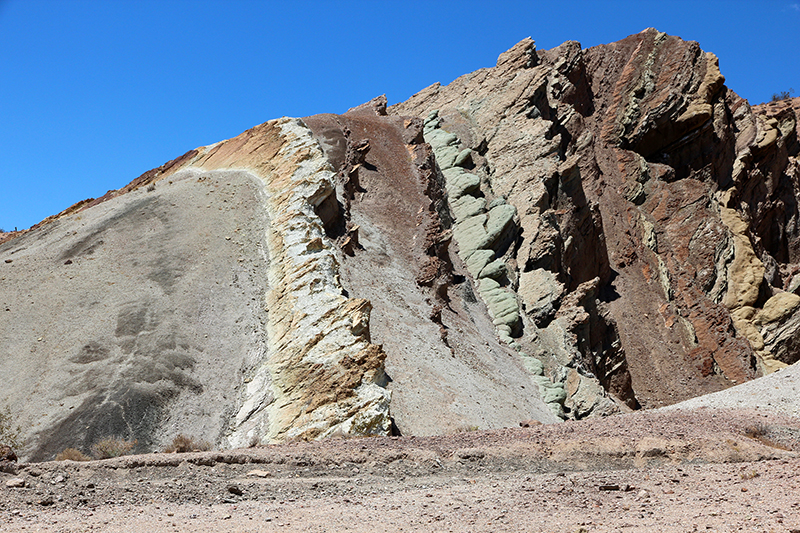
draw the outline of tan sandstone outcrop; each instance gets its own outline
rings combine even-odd
[[[265,304],[269,312],[267,356],[255,370],[253,379],[245,385],[230,442],[234,446],[246,445],[255,439],[267,442],[296,438],[319,438],[335,433],[359,435],[390,434],[389,393],[384,387],[383,363],[386,356],[381,347],[369,343],[370,302],[346,297],[338,275],[338,258],[315,210],[334,192],[333,169],[308,128],[298,119],[281,119],[261,125],[236,138],[199,151],[196,159],[184,165],[185,169],[249,168],[265,183],[265,208],[270,220],[267,236],[269,259],[268,289]]]

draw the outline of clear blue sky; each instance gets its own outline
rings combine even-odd
[[[278,117],[343,111],[385,92],[391,105],[435,82],[448,83],[462,74],[494,64],[497,55],[529,35],[541,50],[575,39],[586,47],[618,40],[649,27],[701,43],[703,49],[717,54],[728,86],[754,104],[768,100],[774,92],[793,88],[800,94],[800,0],[776,1],[532,1],[382,2],[262,1],[0,0],[0,229],[26,228],[78,201],[122,187],[140,174],[196,147],[229,138],[257,124]]]

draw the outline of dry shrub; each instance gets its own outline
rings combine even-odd
[[[128,441],[115,437],[108,437],[101,440],[91,446],[91,450],[92,456],[96,459],[104,459],[117,457],[130,454],[137,442],[138,441]]]
[[[745,428],[744,432],[746,436],[759,442],[767,446],[774,448],[788,451],[791,449],[783,444],[770,438],[771,428],[766,424],[758,422]]]
[[[787,91],[782,91],[775,93],[773,93],[771,101],[774,102],[779,101],[786,100],[791,98],[793,93],[794,93],[794,89],[791,88]]]
[[[751,425],[745,428],[745,435],[750,438],[757,439],[760,437],[765,437],[769,432],[769,426],[763,423],[759,422]]]
[[[207,441],[193,437],[187,436],[183,434],[180,434],[175,437],[170,445],[166,447],[164,451],[167,453],[185,453],[195,451],[207,451],[211,449],[211,445]]]
[[[744,468],[740,474],[740,478],[743,480],[748,480],[753,479],[760,476],[759,471],[758,473],[755,469],[748,471],[747,472]]]
[[[55,460],[58,461],[70,460],[73,461],[90,461],[92,458],[79,450],[72,448],[68,448],[56,455]]]
[[[0,445],[6,445],[14,449],[19,449],[22,445],[21,436],[21,427],[14,423],[14,418],[8,406],[5,406],[0,412]]]

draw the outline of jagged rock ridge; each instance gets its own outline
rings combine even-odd
[[[471,428],[511,426],[527,419],[551,422],[663,405],[727,387],[796,361],[800,318],[797,211],[798,179],[797,99],[753,108],[726,87],[716,57],[695,44],[649,29],[621,41],[584,50],[575,41],[541,52],[527,38],[500,56],[496,66],[465,75],[447,86],[436,84],[389,108],[382,96],[344,114],[270,121],[227,141],[193,150],[100,199],[83,202],[27,231],[2,236],[0,355],[13,376],[6,400],[26,428],[28,457],[45,460],[69,445],[85,449],[105,435],[136,439],[141,450],[158,448],[180,432],[200,435],[222,447],[341,434],[434,434]]]
[[[517,245],[503,256],[511,267],[507,286],[518,293],[522,330],[514,342],[544,361],[554,379],[568,386],[566,405],[572,410],[601,407],[573,402],[584,398],[579,389],[595,380],[626,405],[658,406],[741,382],[797,360],[785,346],[792,334],[781,329],[798,306],[790,281],[796,268],[797,166],[796,112],[789,105],[757,112],[725,86],[716,57],[695,44],[650,29],[619,42],[582,51],[574,41],[542,53],[527,39],[499,57],[497,66],[460,77],[448,86],[431,86],[389,112],[424,116],[436,110],[440,127],[459,136],[458,148],[472,148],[483,197],[500,197],[519,211],[520,230]],[[768,345],[760,337],[764,334],[783,343]]]

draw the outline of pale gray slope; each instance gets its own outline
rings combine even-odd
[[[391,411],[398,429],[405,435],[437,435],[475,429],[518,427],[520,422],[531,419],[553,424],[560,421],[541,400],[538,387],[515,353],[500,345],[485,307],[474,295],[471,281],[467,279],[450,289],[451,309],[444,308],[442,315],[448,334],[448,346],[441,339],[438,325],[429,319],[431,305],[424,292],[416,286],[411,264],[398,259],[401,255],[386,234],[389,229],[357,212],[353,219],[360,227],[360,240],[363,250],[342,263],[342,280],[354,296],[369,299],[373,306],[370,323],[371,341],[382,345],[387,354],[386,371],[391,380],[387,387],[392,391]],[[458,264],[460,272],[466,275],[466,270]]]
[[[159,183],[154,191],[140,189],[43,226],[0,246],[0,357],[4,369],[0,397],[22,427],[26,444],[21,457],[34,460],[49,459],[66,447],[84,448],[106,435],[138,440],[139,450],[152,450],[182,432],[215,442],[224,434],[226,421],[237,406],[239,390],[251,366],[266,350],[264,292],[267,288],[267,253],[263,241],[267,222],[258,182],[245,172],[183,172]]]
[[[709,408],[738,408],[765,411],[791,416],[800,417],[800,363],[796,363],[769,375],[714,393],[690,399],[661,409],[662,410]]]

